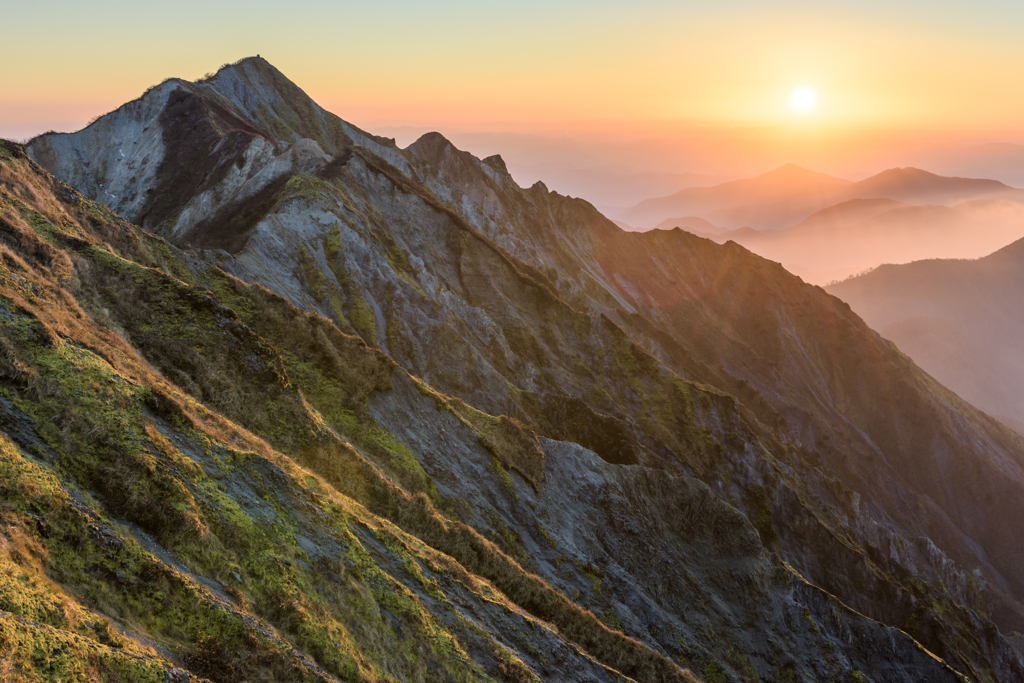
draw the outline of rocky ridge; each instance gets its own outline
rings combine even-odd
[[[1023,670],[1019,655],[997,629],[1019,630],[1018,541],[1005,533],[1020,516],[1020,439],[931,380],[834,299],[734,245],[720,246],[676,231],[627,236],[584,202],[514,184],[499,157],[477,160],[433,133],[403,151],[324,112],[262,59],[230,66],[202,84],[170,80],[76,135],[42,137],[29,145],[28,154],[59,177],[172,243],[126,227],[144,245],[127,258],[163,270],[160,287],[128,290],[145,308],[123,304],[126,277],[89,297],[91,309],[179,391],[247,429],[339,491],[494,585],[514,608],[554,626],[543,648],[522,643],[505,622],[482,625],[535,676],[564,680],[571,668],[562,646],[639,681],[683,675],[677,664],[708,680],[842,680],[863,671],[873,680],[953,679],[955,669],[973,680],[1010,680]],[[282,360],[277,376],[256,371],[240,338],[226,344],[187,328],[198,307],[176,310],[160,289],[175,282],[206,292]],[[325,429],[355,448],[358,476],[338,475],[336,456],[305,443]],[[265,394],[275,385],[294,404],[281,413]],[[419,497],[413,512],[391,485]],[[501,561],[475,549],[486,537]],[[455,536],[431,519],[463,524]],[[256,613],[273,622],[281,616],[256,603]],[[966,491],[949,489],[952,465]],[[490,659],[463,645],[485,671]],[[84,265],[83,285],[99,279]]]

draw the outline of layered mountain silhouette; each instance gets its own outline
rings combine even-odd
[[[848,181],[788,164],[754,178],[731,181],[710,187],[690,187],[665,197],[646,200],[630,208],[612,212],[610,216],[641,228],[650,228],[674,216],[699,216],[717,225],[732,229],[749,226],[759,229],[781,228],[795,223],[814,211],[836,202],[843,189],[852,184]]]
[[[959,146],[932,154],[929,166],[946,175],[979,178],[993,178],[1015,187],[1024,187],[1024,145],[1008,143],[987,143],[978,145]]]
[[[1024,192],[994,180],[944,177],[915,168],[898,168],[888,170],[858,182],[844,181],[790,164],[755,178],[728,182],[708,188],[687,188],[667,197],[646,200],[629,209],[615,210],[610,215],[640,229],[652,227],[677,227],[669,224],[674,216],[697,216],[729,229],[748,227],[758,230],[781,229],[796,225],[818,211],[853,200],[888,199],[916,205],[952,205],[966,200],[991,199],[1024,203]]]
[[[722,243],[732,240],[762,256],[782,263],[787,269],[814,284],[822,285],[849,277],[885,263],[901,263],[930,258],[979,258],[1024,236],[1024,192],[992,180],[943,177],[914,168],[892,169],[855,183],[844,183],[791,165],[754,179],[683,191],[668,198],[641,203],[626,219],[643,222],[647,209],[664,212],[681,208],[705,213],[681,218],[668,218],[655,225],[656,230],[678,227]],[[734,230],[719,226],[744,224]]]
[[[935,205],[915,206],[889,199],[849,200],[815,213],[797,225],[781,230],[753,230],[749,228],[707,235],[719,243],[732,240],[769,259],[781,262],[791,271],[814,284],[822,285],[857,274],[883,263],[902,263],[931,258],[979,258],[1024,236],[1024,205],[1001,200],[985,199],[962,201],[951,206]]]
[[[1024,302],[1020,299],[1024,286],[1024,240],[1020,240],[986,257],[975,260],[929,260],[900,265],[885,265],[866,275],[832,285],[828,290],[845,301],[875,329],[894,342],[919,365],[942,383],[973,403],[1019,431],[1024,431],[1024,365],[1019,352],[1024,346]]]
[[[433,133],[402,149],[328,114],[265,60],[252,57],[199,82],[170,79],[79,132],[2,146],[2,478],[6,575],[33,587],[33,601],[0,598],[4,644],[20,663],[46,648],[71,662],[179,680],[706,680],[1014,680],[1024,677],[1024,662],[1008,634],[1024,629],[1024,440],[929,377],[839,300],[734,243],[720,245],[680,230],[624,232],[585,201],[515,184],[500,156],[477,159]],[[845,188],[849,182],[785,168],[759,186]]]
[[[914,204],[948,204],[981,197],[991,198],[1003,196],[1019,200],[1023,193],[996,180],[946,177],[915,168],[897,168],[887,170],[869,178],[852,184],[843,192],[843,196],[850,199],[891,199]]]

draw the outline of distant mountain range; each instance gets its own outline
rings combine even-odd
[[[902,263],[927,258],[980,257],[1024,236],[1024,192],[994,180],[945,177],[914,168],[891,169],[858,182],[849,182],[789,165],[752,179],[728,182],[710,188],[687,188],[665,198],[648,200],[618,214],[626,227],[648,224],[667,213],[683,217],[668,217],[653,225],[657,230],[679,227],[722,243],[732,240],[769,259],[775,260],[813,284],[827,284],[884,263]]]
[[[759,231],[746,228],[707,236],[721,243],[732,240],[765,257],[779,262],[809,282],[821,285],[847,277],[883,263],[901,263],[930,258],[978,258],[1024,236],[1024,205],[996,199],[965,200],[951,206],[937,205],[914,206],[891,199],[854,199],[833,206],[816,213],[791,228]]]
[[[1024,430],[1024,252],[1024,240],[1019,240],[986,257],[976,260],[928,260],[898,265],[884,265],[867,274],[827,287],[827,291],[844,300],[875,329],[894,342],[918,364],[946,386],[1023,434]]]
[[[712,187],[686,188],[666,197],[645,200],[628,209],[610,210],[609,215],[639,228],[664,227],[666,222],[676,216],[696,216],[728,229],[749,227],[760,230],[785,228],[796,224],[817,211],[854,199],[890,199],[912,204],[950,204],[969,199],[988,198],[1024,202],[1024,192],[993,180],[945,177],[914,168],[891,169],[857,182],[851,182],[789,164],[754,178],[727,182]]]
[[[977,145],[962,146],[946,151],[933,152],[923,160],[925,166],[945,175],[996,179],[1014,187],[1024,187],[1024,145],[1009,143],[989,143]]]
[[[945,177],[919,169],[907,167],[890,169],[851,185],[839,196],[843,199],[871,199],[878,198],[891,199],[914,204],[948,204],[975,198],[1000,198],[1024,201],[1024,192],[994,180],[952,177]]]
[[[833,203],[843,188],[851,184],[847,181],[789,164],[754,178],[731,181],[710,187],[693,187],[683,189],[669,196],[642,201],[632,208],[608,212],[612,217],[641,228],[650,228],[673,216],[699,216],[721,226],[732,229],[750,225],[759,229],[784,227],[796,222],[815,210]]]

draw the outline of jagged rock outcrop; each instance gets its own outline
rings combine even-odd
[[[446,625],[452,608],[510,651],[532,675],[558,680],[625,674],[637,680],[673,679],[687,667],[706,680],[855,680],[859,670],[874,680],[954,680],[957,670],[973,680],[1011,680],[1024,672],[1020,654],[1000,632],[1020,629],[1024,580],[1020,573],[1024,443],[929,378],[837,301],[735,245],[720,246],[679,231],[625,234],[585,202],[515,183],[498,157],[480,161],[432,133],[403,150],[328,115],[264,60],[249,58],[200,83],[170,80],[77,134],[41,136],[27,147],[28,155],[60,178],[171,243],[125,228],[146,248],[131,248],[99,232],[124,257],[154,269],[107,277],[95,257],[76,261],[84,305],[184,396],[240,425],[381,519],[387,519],[464,572],[488,580],[507,604],[548,629],[523,639],[517,622],[433,603],[429,587],[404,583]],[[469,657],[494,676],[496,654],[463,644]],[[260,602],[253,613],[275,624],[285,617]],[[261,360],[260,343],[280,355],[280,368]],[[402,562],[374,555],[387,574]],[[218,321],[207,332],[190,319]],[[298,643],[321,667],[322,655]]]

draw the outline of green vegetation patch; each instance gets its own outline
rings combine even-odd
[[[30,519],[36,523],[20,525],[20,549],[35,543],[35,567],[43,580],[35,585],[52,586],[63,606],[48,619],[59,633],[45,629],[25,632],[23,638],[66,641],[69,655],[77,649],[83,656],[70,658],[85,663],[92,661],[112,671],[111,681],[119,670],[135,674],[119,680],[148,680],[159,672],[145,661],[147,652],[117,632],[102,615],[92,614],[51,581],[75,587],[75,594],[138,632],[163,643],[190,658],[195,650],[181,644],[200,642],[207,633],[239,654],[261,651],[264,665],[275,664],[282,672],[293,668],[287,649],[250,630],[243,617],[207,594],[191,580],[156,560],[133,540],[124,536],[96,511],[77,502],[46,468],[26,460],[12,443],[3,437],[0,441],[0,510],[7,520]],[[127,660],[108,656],[106,650],[82,642],[83,638],[126,653]],[[60,677],[53,668],[34,669],[48,681]],[[9,639],[18,651],[27,645],[26,640]],[[47,667],[64,659],[47,659]],[[62,650],[56,644],[49,654]],[[66,674],[76,675],[72,667]]]
[[[9,141],[8,140],[0,139],[0,160],[8,160],[21,159],[25,158],[24,148],[20,144]]]
[[[29,229],[53,249],[2,260],[0,395],[27,424],[18,442],[41,436],[32,461],[10,448],[0,463],[0,511],[33,520],[23,525],[46,550],[42,564],[47,576],[130,630],[169,649],[194,672],[221,680],[252,680],[265,673],[279,680],[311,680],[319,669],[348,680],[483,680],[459,639],[430,615],[443,591],[430,591],[423,547],[399,559],[376,546],[366,553],[367,527],[401,534],[333,490],[343,492],[489,580],[497,590],[467,577],[464,584],[490,599],[503,600],[497,589],[604,663],[638,680],[686,680],[686,675],[668,659],[606,627],[515,562],[467,526],[441,517],[427,495],[410,495],[332,433],[333,425],[364,432],[395,460],[395,471],[415,472],[411,453],[365,418],[365,400],[372,391],[389,389],[394,363],[359,339],[343,335],[329,321],[297,310],[262,288],[243,285],[214,270],[195,272],[218,296],[168,275],[167,251],[91,207],[75,209],[79,242],[55,210]],[[475,429],[498,460],[541,481],[544,457],[534,434],[506,417],[495,418],[454,405],[453,412]],[[104,518],[102,510],[141,527],[154,541],[182,560],[179,569],[164,562],[126,528]],[[54,603],[30,596],[22,609],[59,619]],[[325,484],[314,487],[287,454],[310,466]],[[58,279],[58,270],[72,264],[64,250],[74,251],[74,279]],[[208,590],[190,572],[213,579],[220,585]],[[455,610],[443,601],[435,610]]]
[[[420,391],[435,400],[437,405],[450,411],[477,434],[480,442],[496,459],[502,465],[519,473],[537,491],[543,481],[544,463],[544,453],[537,434],[515,419],[504,415],[495,417],[478,410],[457,398],[441,394],[418,379],[414,378]],[[501,471],[499,467],[497,472],[501,477]]]
[[[300,245],[297,256],[298,264],[302,281],[306,289],[314,299],[316,301],[323,301],[328,295],[328,289],[327,280],[315,259],[304,246]]]
[[[345,587],[334,587],[329,596],[303,564],[311,560],[296,540],[297,521],[283,505],[283,491],[263,494],[259,520],[200,469],[173,466],[177,447],[144,427],[145,391],[127,380],[115,378],[111,368],[94,354],[57,339],[36,352],[31,369],[51,383],[49,391],[76,395],[70,407],[83,423],[67,434],[43,432],[44,437],[81,484],[100,491],[110,504],[196,568],[226,585],[241,584],[238,599],[256,614],[268,620],[329,671],[341,677],[377,677],[371,672],[392,670],[399,679],[425,667],[422,648],[425,636],[439,643],[434,662],[457,657],[446,669],[457,674],[453,680],[473,680],[464,654],[419,606],[402,597],[409,592],[392,581],[374,597],[421,626],[412,631],[392,630],[392,645],[379,633],[362,633],[359,646],[352,643],[345,624],[358,623],[364,616],[344,599]],[[80,542],[90,537],[90,521],[72,517],[63,525],[70,501],[58,483],[10,451],[9,462],[0,468],[0,490],[51,491],[56,500],[44,510],[34,508],[53,528],[62,523],[64,531],[51,530],[47,554],[62,579],[81,587],[86,598],[142,633],[172,647],[182,641],[189,643],[184,656],[193,671],[215,677],[244,673],[248,666],[277,671],[284,678],[295,678],[288,645],[279,645],[246,627],[240,616],[197,594],[199,588],[145,556],[135,543],[102,530],[94,552],[85,552]],[[31,348],[41,337],[38,322],[6,309],[8,337]],[[121,469],[115,474],[106,471],[89,435],[98,436],[103,445],[119,444],[114,460]],[[220,459],[240,464],[216,474],[259,482],[263,475],[235,457]],[[36,617],[59,613],[59,608],[35,598],[18,608]],[[10,396],[16,405],[41,416],[47,409],[16,393]],[[401,659],[407,670],[391,659],[396,642],[410,655]],[[105,474],[116,487],[102,488],[98,474]],[[32,595],[21,589],[20,598],[24,604]],[[109,545],[121,550],[110,556]],[[106,432],[96,431],[101,419]],[[163,515],[170,523],[154,522]],[[347,589],[359,592],[358,582]],[[350,537],[342,527],[341,538]]]
[[[350,301],[349,321],[362,338],[372,345],[376,345],[376,318],[372,309],[365,299],[354,291]]]
[[[310,175],[295,175],[288,180],[278,196],[278,203],[282,204],[293,199],[300,199],[312,201],[322,200],[331,197],[338,198],[338,191],[333,185],[316,176]]]
[[[11,614],[0,612],[0,680],[21,683],[90,683],[97,681],[104,683],[118,683],[125,681],[144,683],[164,683],[169,664],[155,656],[138,654],[102,644],[72,633],[21,619]]]

